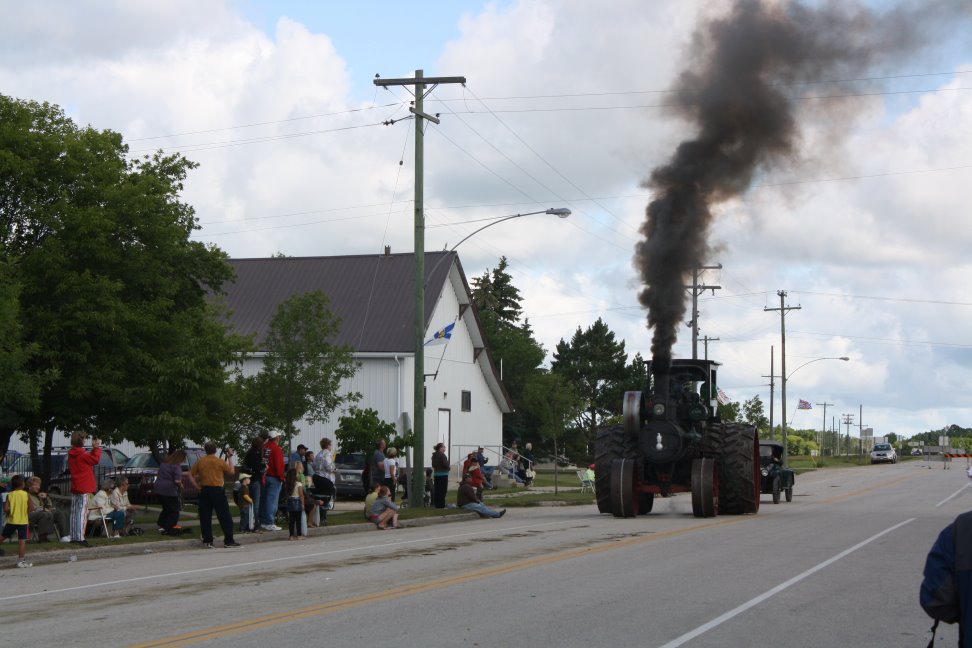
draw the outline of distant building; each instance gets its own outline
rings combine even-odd
[[[231,312],[230,323],[239,334],[254,334],[259,349],[279,304],[293,296],[319,290],[328,295],[332,312],[342,319],[342,329],[333,344],[350,345],[360,366],[354,378],[342,386],[342,391],[354,391],[363,395],[356,407],[376,409],[380,418],[394,424],[400,434],[411,429],[413,418],[414,334],[414,254],[386,254],[380,255],[288,258],[232,259],[237,280],[225,286],[225,301]],[[429,456],[438,440],[446,443],[452,460],[478,446],[499,446],[502,442],[502,415],[513,410],[485,342],[483,330],[456,252],[431,252],[425,254],[425,340],[453,323],[447,343],[425,346],[426,399],[424,449]],[[335,411],[328,422],[298,422],[299,433],[292,441],[316,450],[321,436],[333,437],[341,411]],[[247,376],[259,372],[264,353],[258,351],[242,368]]]

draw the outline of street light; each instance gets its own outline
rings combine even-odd
[[[475,230],[463,238],[457,243],[447,250],[452,253],[464,242],[473,236],[486,229],[498,224],[509,220],[533,215],[542,214],[556,215],[558,218],[565,219],[572,213],[570,209],[562,207],[557,207],[539,211],[510,215],[498,218]],[[426,284],[432,277],[436,268],[449,255],[443,255],[436,263],[428,274]]]
[[[567,208],[560,207],[558,208],[549,208],[545,210],[511,215],[499,218],[475,230],[466,236],[448,250],[455,251],[458,246],[473,236],[486,229],[502,222],[521,217],[539,214],[544,214],[555,215],[562,219],[567,218],[572,212]]]
[[[415,345],[413,395],[413,430],[416,434],[416,444],[414,450],[415,467],[413,471],[410,494],[410,505],[420,507],[424,481],[424,417],[425,403],[424,344],[425,328],[424,311],[426,276],[431,277],[439,264],[449,255],[444,255],[438,260],[429,273],[424,273],[424,223],[421,203],[416,202],[416,233],[415,258],[416,270]],[[538,214],[552,214],[564,219],[572,213],[570,209],[559,207],[529,213],[515,214],[497,219],[472,232],[452,247],[449,252],[455,251],[458,246],[474,235],[498,223],[520,217]],[[417,134],[416,141],[416,159],[419,159],[418,146],[419,138]],[[422,120],[416,120],[417,125]]]
[[[849,357],[843,356],[841,357],[826,357],[816,358],[808,361],[799,366],[787,375],[782,375],[782,412],[781,423],[783,442],[783,464],[787,466],[788,458],[788,438],[786,428],[786,384],[791,376],[804,367],[815,362],[826,360],[834,360],[849,361]]]

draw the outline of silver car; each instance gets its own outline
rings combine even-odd
[[[880,463],[891,463],[893,464],[897,462],[897,457],[895,449],[888,443],[876,443],[870,454],[870,460],[871,464]]]

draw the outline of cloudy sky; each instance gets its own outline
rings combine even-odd
[[[538,214],[495,226],[461,245],[460,258],[470,280],[506,256],[530,321],[547,350],[601,316],[633,352],[650,356],[651,334],[636,296],[641,288],[631,259],[650,196],[642,183],[694,130],[672,112],[671,84],[690,58],[693,31],[703,20],[724,13],[726,4],[699,0],[539,0],[372,2],[184,0],[0,1],[0,93],[59,104],[79,123],[122,132],[133,155],[176,150],[200,164],[184,190],[203,226],[196,236],[236,257],[378,254],[387,245],[398,253],[412,250],[413,127],[405,88],[376,89],[373,76],[466,76],[467,85],[439,85],[426,100],[426,112],[441,114],[441,124],[427,127],[425,142],[427,250],[447,248],[492,218],[562,206],[573,210],[568,220]],[[787,291],[786,337],[789,419],[796,427],[815,427],[830,423],[846,412],[879,434],[909,435],[953,423],[972,426],[972,294],[967,283],[972,275],[972,52],[967,1],[942,3],[954,15],[923,33],[928,46],[883,58],[865,70],[787,87],[799,128],[799,148],[782,164],[760,169],[744,194],[715,206],[708,265],[703,282],[721,287],[700,297],[700,334],[709,337],[708,356],[723,362],[722,387],[734,400],[770,396],[768,375],[780,373],[780,323],[778,291]],[[674,356],[691,357],[691,332],[683,324]],[[854,42],[862,34],[835,34],[835,42]],[[810,412],[795,410],[798,398],[815,404]],[[876,11],[893,9],[891,2],[873,2]]]

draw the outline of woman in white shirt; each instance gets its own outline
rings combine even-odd
[[[101,489],[88,501],[88,522],[99,522],[105,519],[109,537],[120,537],[115,531],[123,528],[125,520],[125,512],[115,511],[110,501],[112,492],[115,487],[114,479],[105,479],[101,484]]]

